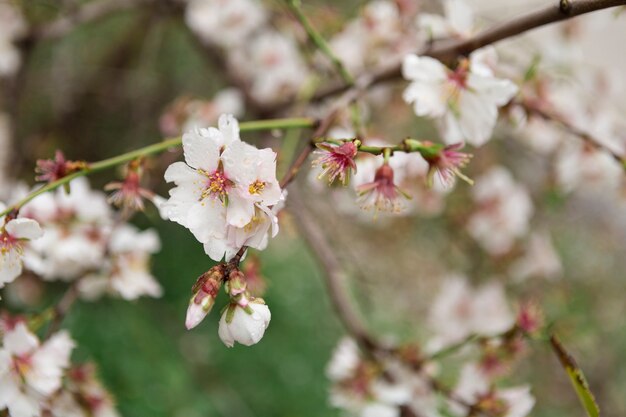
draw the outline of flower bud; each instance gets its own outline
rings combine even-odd
[[[213,306],[221,285],[224,278],[224,267],[221,263],[200,276],[192,289],[193,295],[190,300],[186,317],[185,325],[188,330],[197,326],[206,316],[209,313]]]
[[[269,309],[260,298],[251,302],[244,307],[238,304],[230,304],[223,312],[220,320],[218,333],[220,338],[227,347],[233,347],[235,342],[248,346],[258,343],[263,336],[271,318],[271,314]]]

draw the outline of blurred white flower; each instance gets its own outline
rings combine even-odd
[[[99,271],[88,274],[78,282],[78,289],[82,298],[89,300],[94,300],[106,293],[117,295],[127,300],[133,300],[143,296],[159,297],[162,293],[162,288],[149,271],[150,256],[160,250],[160,240],[155,230],[140,231],[130,224],[121,224],[114,229],[110,237],[107,248],[107,260]]]
[[[252,96],[258,101],[264,103],[270,103],[283,100],[287,97],[297,94],[306,83],[309,72],[300,54],[297,44],[291,37],[279,32],[267,30],[254,37],[243,48],[235,50],[230,57],[233,70],[238,71],[246,78],[250,80]]]
[[[465,277],[458,275],[450,275],[443,281],[442,286],[429,311],[428,324],[434,335],[428,345],[429,351],[435,351],[460,341],[469,336],[474,334],[486,336],[495,336],[508,330],[515,324],[515,318],[508,305],[502,285],[497,282],[493,282],[476,289],[470,287]]]
[[[454,390],[454,394],[460,399],[469,404],[480,404],[484,407],[494,407],[491,411],[503,417],[526,417],[530,412],[535,404],[535,400],[531,393],[529,386],[522,386],[504,389],[492,389],[491,382],[478,365],[471,363],[466,365],[462,368],[458,383]],[[450,408],[457,416],[466,416],[468,411],[465,407],[457,403],[451,403]]]
[[[453,144],[460,142],[467,142],[475,146],[481,146],[490,139],[498,116],[498,108],[508,103],[517,92],[517,86],[509,80],[496,78],[491,68],[495,52],[491,47],[473,52],[468,60],[461,61],[455,70],[451,70],[435,59],[425,56],[407,55],[404,60],[402,69],[404,78],[411,82],[405,90],[403,96],[406,102],[413,105],[414,112],[419,116],[428,116],[440,122],[446,143]]]
[[[61,391],[56,394],[51,400],[47,410],[51,413],[53,417],[119,417],[120,415],[115,408],[114,402],[108,391],[102,386],[101,382],[97,379],[95,365],[87,363],[73,367],[67,371],[66,383]]]
[[[400,415],[399,406],[409,403],[411,396],[411,389],[407,385],[400,383],[393,383],[382,377],[378,367],[362,359],[357,345],[354,340],[346,337],[341,340],[335,349],[332,357],[326,369],[326,373],[333,384],[330,393],[330,402],[333,406],[344,410],[355,416],[364,417],[385,416],[396,417]]]
[[[5,323],[4,333],[2,341],[3,346],[0,350],[0,409],[7,409],[12,417],[33,417],[40,416],[43,403],[51,395],[61,387],[61,379],[64,371],[69,365],[70,354],[75,345],[66,331],[58,332],[41,345],[36,336],[28,330],[23,321],[11,326]]]
[[[21,211],[24,216],[37,220],[44,226],[46,232],[42,238],[31,243],[25,252],[24,265],[45,280],[60,280],[69,281],[77,279],[90,270],[98,269],[102,264],[106,256],[106,247],[113,222],[113,215],[104,193],[91,189],[88,180],[81,176],[70,183],[70,194],[61,189],[55,192],[42,194],[24,206]]]
[[[520,184],[516,183],[509,172],[502,167],[493,167],[486,173],[476,179],[476,183],[472,190],[472,196],[477,208],[470,218],[466,226],[469,233],[487,252],[494,256],[503,255],[511,249],[515,240],[527,234],[530,219],[533,213],[533,204],[525,188]]]
[[[13,281],[22,273],[24,248],[25,243],[31,240],[35,240],[40,238],[45,234],[37,221],[31,219],[18,217],[7,220],[4,216],[0,218],[0,289],[6,284]],[[7,207],[0,201],[0,211],[4,211]]]
[[[254,345],[262,339],[271,319],[271,314],[268,306],[257,301],[253,301],[243,307],[238,304],[232,304],[224,310],[220,319],[218,333],[220,338],[227,347],[233,347],[236,342],[248,346]]]
[[[27,24],[24,18],[18,9],[10,2],[2,2],[0,5],[0,77],[13,75],[18,70],[21,64],[21,57],[20,52],[14,42],[26,33],[27,28]]]
[[[417,18],[417,23],[418,27],[427,38],[436,39],[452,37],[459,38],[467,38],[476,32],[474,11],[465,0],[443,0],[444,16],[427,13],[420,13]]]
[[[359,16],[347,24],[344,29],[330,40],[330,47],[349,72],[356,74],[360,73],[366,68],[399,60],[404,54],[416,49],[416,37],[403,21],[404,16],[396,2],[387,0],[377,0],[365,4]]]
[[[525,252],[523,256],[512,264],[510,270],[511,275],[518,281],[524,280],[530,277],[537,277],[549,279],[555,279],[561,277],[563,272],[563,267],[560,258],[553,245],[550,235],[546,232],[536,232],[531,234],[526,245]]]
[[[186,8],[185,19],[187,24],[203,41],[226,48],[235,47],[247,41],[250,35],[266,21],[266,13],[261,3],[256,0],[190,0]]]

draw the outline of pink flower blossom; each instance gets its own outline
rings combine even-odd
[[[362,185],[357,188],[357,192],[360,198],[362,208],[367,210],[374,208],[376,213],[380,211],[398,212],[403,208],[399,197],[409,198],[394,182],[394,171],[389,164],[385,163],[377,170],[373,181]]]
[[[357,148],[354,142],[347,142],[341,145],[332,146],[324,143],[316,145],[322,150],[316,152],[320,157],[313,162],[313,166],[321,166],[322,172],[317,178],[327,177],[329,185],[337,179],[344,185],[348,183],[352,171],[356,171],[356,164],[354,159],[357,154]]]

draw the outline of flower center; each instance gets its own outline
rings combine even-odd
[[[17,247],[19,249],[19,241],[10,235],[6,231],[0,232],[0,254],[3,255],[9,252]]]
[[[30,355],[23,355],[21,356],[15,356],[13,359],[13,365],[15,370],[20,376],[24,376],[28,371],[31,367],[32,364]]]
[[[211,174],[207,174],[207,183],[205,188],[201,195],[202,199],[209,197],[214,197],[218,198],[224,202],[228,189],[231,183],[225,175],[222,170],[217,170]]]
[[[255,180],[252,184],[249,185],[249,193],[253,195],[257,195],[261,193],[264,189],[266,185],[266,183],[262,181],[258,180]]]

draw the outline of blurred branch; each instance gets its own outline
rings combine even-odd
[[[345,275],[335,253],[328,243],[322,231],[318,225],[318,221],[312,215],[302,199],[298,190],[294,189],[290,191],[289,200],[292,212],[301,236],[306,242],[322,266],[324,279],[332,305],[345,329],[357,342],[365,352],[379,349],[379,343],[368,331],[363,319],[357,312],[345,285]]]
[[[301,0],[287,0],[287,4],[290,9],[306,32],[310,40],[331,62],[346,84],[353,85],[355,81],[353,77],[344,66],[342,62],[334,53],[326,41],[316,29],[315,29],[301,9]]]
[[[626,0],[562,0],[557,4],[553,4],[538,10],[499,24],[487,29],[468,39],[448,39],[435,41],[415,54],[422,56],[429,56],[442,61],[453,61],[459,56],[467,55],[477,49],[520,34],[539,27],[603,9],[626,5]],[[379,68],[364,76],[356,83],[363,88],[373,84],[394,80],[401,78],[401,61],[393,65]],[[328,86],[314,95],[313,101],[319,101],[350,89],[351,85],[347,83],[337,83]],[[288,106],[290,102],[283,105]]]
[[[78,296],[78,292],[77,288],[75,284],[71,284],[57,304],[54,307],[52,313],[52,319],[47,329],[45,339],[47,339],[53,334],[58,331],[63,320],[76,300]]]
[[[524,101],[520,103],[529,115],[534,115],[546,121],[555,123],[559,125],[567,132],[578,137],[586,143],[590,145],[597,150],[602,151],[608,154],[623,167],[626,162],[623,156],[607,145],[603,143],[600,139],[581,129],[575,126],[562,115],[544,108],[540,105],[528,101]]]

